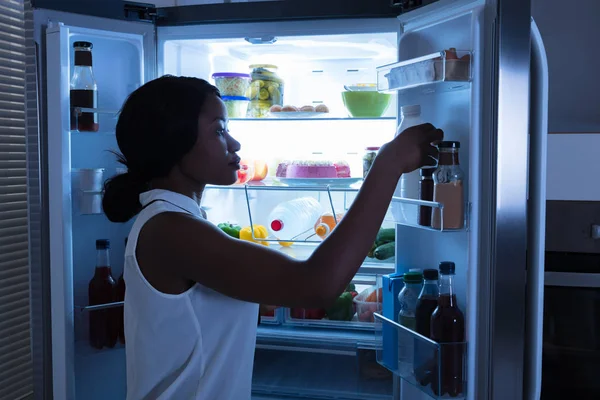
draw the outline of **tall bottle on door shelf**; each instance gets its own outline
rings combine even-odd
[[[117,308],[118,314],[119,337],[118,335],[119,341],[123,344],[125,344],[124,325],[124,306]],[[124,278],[124,272],[119,277],[117,282],[116,289],[116,301],[124,301],[125,297],[125,290],[126,290]],[[125,248],[127,247],[127,243],[128,239],[125,237]]]
[[[434,269],[425,269],[423,272],[424,280],[424,284],[417,301],[416,310],[416,332],[430,339],[431,331],[431,316],[437,307],[439,294],[438,281],[438,270]],[[414,364],[415,368],[415,377],[420,384],[425,386],[430,383],[435,363],[434,356],[431,345],[419,339],[415,339],[415,360]]]
[[[465,337],[464,315],[458,307],[456,296],[453,285],[453,279],[455,272],[455,265],[452,261],[440,262],[439,271],[440,275],[438,304],[431,317],[430,328],[431,339],[441,344],[441,353],[437,358],[442,364],[432,370],[436,371],[432,376],[432,388],[435,394],[441,396],[447,393],[453,398],[463,393],[464,372],[463,368],[465,348],[463,344]]]
[[[404,286],[398,296],[399,309],[398,322],[401,325],[413,331],[416,329],[416,306],[423,279],[422,273],[418,271],[410,271],[403,274]],[[402,331],[398,336],[398,373],[403,377],[411,376],[413,372],[414,352],[414,339],[411,334]]]
[[[464,174],[460,166],[459,157],[460,142],[456,141],[443,141],[438,144],[439,153],[438,168],[433,172],[434,190],[433,201],[443,204],[443,209],[436,208],[432,209],[431,227],[442,230],[463,228],[464,224],[464,188],[463,186]]]
[[[115,292],[116,284],[112,274],[110,260],[110,240],[102,239],[96,241],[97,259],[94,277],[90,280],[88,290],[89,306],[111,303],[115,301]],[[94,347],[100,349],[104,346],[114,348],[118,338],[118,324],[116,316],[115,309],[111,308],[90,311],[89,316],[89,324],[90,344]]]
[[[394,197],[398,197],[414,199],[418,199],[419,189],[419,184],[420,178],[418,170],[402,175],[394,193]],[[411,127],[422,124],[421,115],[421,105],[409,105],[401,107],[401,121],[396,132],[396,136],[405,130]],[[392,214],[396,221],[413,225],[417,225],[417,217],[416,206],[402,203],[392,203]]]
[[[92,43],[85,41],[78,41],[73,43],[74,51],[74,66],[73,73],[70,84],[70,114],[71,130],[77,130],[83,132],[97,132],[99,129],[98,114],[91,112],[84,112],[78,113],[76,108],[97,108],[97,84],[94,77],[92,66]]]

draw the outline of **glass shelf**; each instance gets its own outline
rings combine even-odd
[[[379,364],[434,399],[467,399],[467,342],[449,343],[437,343],[375,312],[374,316],[377,322],[376,334],[382,338],[377,349],[377,360]],[[400,359],[404,351],[409,355],[408,359]]]
[[[319,121],[351,121],[355,120],[362,121],[385,120],[396,120],[396,117],[389,117],[367,118],[341,117],[316,117],[314,118],[231,118],[230,121],[249,121],[253,122],[268,121],[278,121],[282,122],[291,121],[308,121],[312,122]]]
[[[75,107],[71,109],[71,114],[70,118],[71,122],[71,133],[78,134],[107,135],[114,135],[117,119],[119,114],[118,110],[98,108],[91,108]],[[87,129],[80,130],[84,125]]]
[[[383,66],[377,69],[377,87],[379,91],[386,92],[396,91],[401,94],[417,91],[426,94],[428,93],[470,89],[472,55],[471,51],[460,51],[452,52],[444,50],[429,55]]]

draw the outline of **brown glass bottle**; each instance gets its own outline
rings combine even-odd
[[[453,279],[456,265],[452,262],[441,262],[439,268],[440,275],[439,284],[440,294],[438,300],[438,305],[431,317],[431,339],[440,344],[441,352],[438,358],[442,364],[436,369],[440,374],[434,373],[432,377],[432,390],[437,395],[449,394],[453,398],[463,393],[464,372],[463,368],[465,348],[463,344],[465,333],[464,315],[458,307],[453,285]]]
[[[78,41],[73,44],[74,50],[74,66],[73,73],[70,84],[70,94],[71,130],[94,132],[99,131],[98,114],[91,112],[78,112],[76,108],[97,108],[97,87],[92,68],[92,43],[83,41]]]
[[[420,171],[419,194],[419,200],[433,201],[434,191],[434,184],[432,176],[434,168],[421,168]],[[427,206],[419,206],[418,217],[418,224],[422,226],[431,226],[432,207]]]
[[[434,269],[425,269],[423,272],[424,280],[424,284],[417,301],[415,317],[416,317],[416,332],[428,338],[431,336],[431,316],[437,307],[439,294],[438,283],[438,271]],[[420,384],[424,386],[428,385],[431,381],[435,362],[434,352],[432,350],[432,345],[421,340],[417,339],[415,342],[415,368],[414,366],[415,377]]]
[[[110,261],[110,242],[107,240],[96,240],[97,260],[94,276],[89,283],[88,293],[89,301],[89,305],[97,305],[111,303],[115,301],[115,290],[116,284],[111,272]],[[90,344],[94,347],[100,349],[105,346],[108,347],[114,347],[118,338],[118,326],[115,308],[105,308],[107,309],[93,310],[89,312],[89,332]]]

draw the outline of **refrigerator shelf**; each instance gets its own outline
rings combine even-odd
[[[81,306],[75,306],[75,310],[82,312],[96,311],[97,310],[112,308],[121,307],[124,305],[124,301],[119,301],[117,302],[107,303],[95,305]]]
[[[409,92],[418,91],[424,94],[449,91],[462,90],[470,88],[472,55],[471,51],[461,51],[451,52],[447,50],[408,60],[382,66],[377,69],[377,89],[382,92],[388,92],[397,91],[399,95]]]
[[[119,114],[118,110],[99,108],[93,108],[73,107],[71,110],[71,132],[76,134],[107,135],[114,135],[117,119]],[[79,119],[83,113],[92,113],[97,115],[95,119],[97,122],[96,130],[79,130]]]
[[[462,223],[449,228],[444,226],[444,222],[451,218],[445,218],[444,211],[445,213],[444,204],[439,202],[429,201],[407,198],[393,197],[390,206],[390,212],[386,216],[386,220],[399,225],[407,226],[430,231],[449,233],[456,232],[460,232],[468,230],[468,224],[470,212],[470,203],[466,203],[463,207],[463,214]],[[439,224],[421,225],[418,222],[418,217],[422,207],[426,207],[426,212],[438,215]],[[433,221],[433,217],[430,219]]]
[[[433,399],[467,399],[467,392],[467,342],[447,343],[437,343],[375,312],[374,316],[377,322],[376,334],[382,338],[376,351],[378,363],[383,366]],[[399,356],[400,346],[413,347],[406,352],[411,355],[406,362],[402,362]],[[458,376],[457,383],[453,382],[452,397],[448,392],[448,387],[444,380],[449,380],[453,376]],[[442,377],[441,381],[435,377]]]
[[[355,120],[363,121],[392,120],[396,121],[396,117],[388,117],[366,118],[342,117],[332,117],[326,116],[322,117],[318,117],[310,118],[230,118],[230,121],[250,121],[254,122],[259,121],[278,121],[282,122],[291,121],[297,122],[300,121],[312,121],[310,122],[319,121],[346,121],[350,120],[357,121]]]

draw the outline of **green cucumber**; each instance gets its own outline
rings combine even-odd
[[[376,245],[378,246],[395,241],[395,229],[393,228],[389,228],[387,229],[381,229],[377,235],[376,240]]]
[[[395,256],[395,244],[396,243],[392,242],[391,243],[387,243],[380,246],[374,251],[374,255],[376,259],[381,260],[386,260]]]

